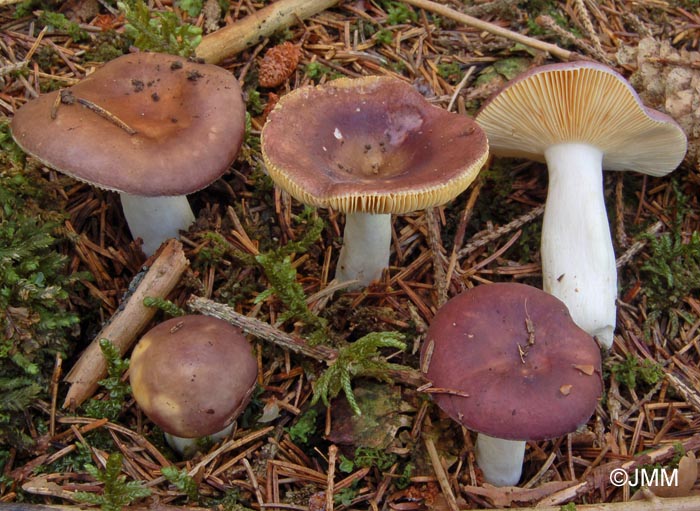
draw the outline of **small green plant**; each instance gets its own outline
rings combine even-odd
[[[261,93],[257,89],[249,88],[246,92],[246,109],[251,115],[256,116],[261,115],[265,109],[265,105],[261,97]]]
[[[461,75],[461,69],[459,63],[455,62],[448,63],[439,63],[437,66],[437,72],[439,76],[447,80],[454,81],[458,80]]]
[[[25,409],[37,398],[46,396],[50,378],[57,354],[65,357],[70,350],[72,329],[79,321],[78,315],[68,310],[69,290],[82,278],[88,278],[85,273],[66,275],[67,258],[60,251],[61,226],[64,217],[47,191],[50,185],[37,173],[25,167],[25,157],[10,135],[7,121],[0,121],[0,444],[22,448],[32,441],[22,433],[26,422],[20,412]]]
[[[645,359],[641,361],[632,354],[627,354],[626,358],[621,362],[612,365],[611,372],[618,383],[623,384],[630,388],[634,389],[639,382],[649,385],[654,385],[664,377],[664,371],[660,365],[650,360]]]
[[[336,505],[342,505],[347,507],[351,506],[352,502],[359,494],[359,489],[355,483],[334,493],[333,499]]]
[[[316,61],[312,61],[307,64],[305,68],[305,73],[308,78],[317,82],[323,77],[326,76],[330,79],[334,79],[343,75],[333,70],[330,67],[322,63]]]
[[[129,366],[129,361],[126,359],[122,359],[118,349],[107,339],[99,339],[99,345],[102,353],[106,361],[108,372],[108,377],[99,381],[99,384],[103,386],[108,392],[107,399],[100,400],[96,399],[91,399],[86,405],[85,412],[87,416],[97,418],[107,418],[114,421],[119,415],[122,409],[124,403],[131,394],[130,386],[122,380],[122,376]]]
[[[203,5],[203,0],[177,0],[176,4],[183,10],[187,12],[189,16],[194,17],[198,16],[201,13]]]
[[[349,473],[359,468],[366,468],[375,467],[381,471],[386,471],[390,469],[393,464],[397,462],[397,455],[393,453],[389,453],[382,449],[361,446],[356,449],[352,460],[342,455],[339,457],[340,461],[339,467],[341,471]]]
[[[197,482],[188,474],[186,469],[179,470],[174,466],[162,467],[161,472],[164,477],[180,491],[184,493],[190,502],[197,502],[199,494]]]
[[[73,497],[77,501],[88,504],[99,505],[103,511],[119,511],[125,506],[139,499],[150,495],[151,491],[143,486],[139,481],[126,482],[126,476],[121,474],[122,454],[114,453],[107,458],[105,470],[101,470],[93,465],[86,465],[85,470],[98,481],[104,483],[104,489],[102,494],[98,494],[86,492],[74,492]]]
[[[46,10],[44,10],[39,17],[39,21],[44,25],[52,28],[56,30],[66,32],[74,42],[81,42],[89,39],[88,33],[84,30],[76,23],[66,18],[63,14]]]
[[[164,312],[168,315],[172,317],[177,317],[185,315],[186,311],[171,301],[160,297],[149,297],[144,298],[143,302],[144,306],[149,307],[154,307]]]
[[[391,45],[394,39],[394,35],[392,31],[388,29],[381,29],[376,32],[374,36],[377,42],[381,44]]]
[[[560,511],[576,511],[576,504],[572,502],[570,502],[560,507]]]
[[[688,210],[687,197],[682,194],[678,186],[673,183],[677,204],[672,231],[658,236],[644,236],[649,240],[650,256],[640,269],[644,292],[647,298],[648,311],[644,326],[645,333],[649,338],[651,326],[664,317],[668,317],[670,327],[668,335],[671,339],[676,336],[680,327],[680,319],[685,314],[681,308],[683,299],[700,290],[700,234],[696,231],[686,237],[683,236],[683,219]],[[691,323],[694,319],[688,318]]]
[[[151,11],[146,3],[142,0],[127,0],[118,3],[119,8],[123,11],[127,22],[125,26],[125,33],[134,40],[134,45],[142,50],[158,52],[188,57],[193,55],[196,47],[201,42],[202,36],[201,28],[182,22],[174,12],[166,11]]]
[[[306,223],[307,227],[300,239],[289,242],[283,246],[258,255],[254,259],[262,268],[269,282],[271,287],[258,295],[254,301],[258,303],[273,295],[277,297],[285,306],[287,310],[279,316],[278,323],[283,323],[289,320],[302,321],[311,332],[307,335],[310,344],[318,344],[325,339],[327,332],[327,323],[325,319],[318,316],[309,309],[303,288],[296,278],[297,273],[291,262],[290,255],[296,253],[304,253],[319,238],[324,226],[322,219],[314,214],[313,209],[307,208],[297,217],[298,221]]]
[[[391,26],[409,23],[413,23],[417,21],[417,14],[407,5],[399,2],[392,1],[383,3],[384,4],[387,15],[386,23]]]
[[[406,346],[402,340],[404,336],[397,332],[373,332],[340,349],[338,356],[317,380],[313,390],[312,406],[320,399],[327,407],[330,400],[343,391],[353,412],[361,416],[361,411],[352,391],[351,381],[357,377],[371,377],[381,381],[390,382],[391,380],[387,373],[390,370],[400,370],[406,368],[398,364],[389,363],[380,356],[379,349],[384,348],[390,348],[404,350]]]
[[[291,439],[295,442],[303,444],[307,444],[312,437],[315,436],[318,412],[313,408],[311,408],[303,413],[288,430]]]

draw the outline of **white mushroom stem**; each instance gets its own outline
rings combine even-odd
[[[204,441],[218,442],[228,436],[233,429],[234,423],[232,423],[219,432],[200,438],[185,438],[166,433],[164,435],[167,442],[170,447],[184,458],[188,459],[195,455]]]
[[[608,349],[612,346],[616,317],[617,275],[614,252],[604,200],[602,168],[603,153],[593,146],[579,143],[567,143],[551,146],[545,152],[549,175],[549,185],[543,222],[541,250],[544,289],[564,302],[576,324],[595,338]]]
[[[143,242],[142,250],[148,256],[152,255],[166,239],[179,238],[179,231],[188,229],[195,219],[186,195],[165,197],[146,197],[120,193],[122,207],[133,239],[141,238]]]
[[[390,257],[391,237],[391,214],[383,214],[351,213],[346,215],[344,234],[344,241],[340,253],[335,276],[338,281],[358,280],[360,286],[366,286],[371,282],[380,278],[384,269],[388,267]]]
[[[501,439],[479,433],[475,444],[476,456],[476,461],[483,474],[485,481],[496,486],[514,486],[518,484],[522,471],[526,442]]]

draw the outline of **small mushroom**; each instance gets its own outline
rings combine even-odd
[[[538,67],[518,77],[487,103],[476,116],[477,121],[486,132],[494,155],[546,161],[549,174],[549,186],[542,230],[541,252],[544,289],[565,302],[577,324],[596,338],[607,348],[611,348],[616,320],[617,272],[604,198],[602,170],[634,170],[654,176],[662,176],[672,171],[682,162],[687,146],[686,136],[678,124],[667,115],[645,107],[634,90],[622,76],[603,65],[590,62],[569,62]]]
[[[357,280],[364,286],[379,278],[389,263],[391,236],[391,214],[401,214],[443,204],[458,195],[473,181],[487,157],[488,147],[485,135],[472,119],[431,105],[419,92],[403,81],[386,77],[369,76],[355,79],[341,78],[319,86],[301,87],[282,97],[270,114],[262,131],[262,153],[269,173],[275,183],[299,201],[312,206],[332,208],[346,213],[344,240],[335,275],[340,281]]]
[[[427,390],[439,407],[453,419],[467,428],[478,432],[476,444],[476,458],[487,482],[500,486],[517,484],[520,478],[526,441],[553,438],[574,431],[591,417],[602,390],[600,350],[594,339],[575,324],[563,303],[548,293],[527,285],[512,283],[499,283],[479,286],[455,296],[439,309],[430,324],[421,353],[421,368],[431,385]]]
[[[233,423],[249,402],[257,380],[257,363],[249,343],[241,331],[223,320],[205,316],[190,315],[171,319],[156,326],[144,335],[133,350],[130,365],[130,382],[135,400],[146,415],[165,432],[167,441],[176,451],[187,456],[194,454],[197,439],[209,436],[216,440],[228,434]]]
[[[177,56],[154,53],[139,53],[122,56],[109,62],[71,88],[43,95],[27,103],[16,112],[11,124],[12,135],[23,150],[46,165],[77,179],[101,188],[120,192],[125,217],[133,236],[143,238],[143,251],[149,256],[167,239],[188,228],[195,218],[185,195],[202,189],[220,177],[235,159],[242,143],[245,123],[245,110],[240,87],[232,74],[218,66],[196,63]]]

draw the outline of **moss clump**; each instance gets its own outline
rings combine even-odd
[[[26,409],[34,399],[45,396],[56,355],[67,353],[72,328],[78,323],[77,315],[69,311],[68,291],[81,275],[67,275],[65,271],[67,258],[57,250],[62,213],[48,209],[47,193],[42,187],[42,177],[25,169],[23,155],[10,136],[7,122],[0,123],[0,444],[23,448],[29,441],[22,432],[21,410]]]

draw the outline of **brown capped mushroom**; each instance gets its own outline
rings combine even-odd
[[[335,275],[340,280],[359,280],[363,286],[379,278],[390,260],[391,214],[407,213],[445,203],[460,193],[473,181],[487,157],[488,145],[484,134],[472,119],[431,105],[419,92],[403,81],[387,77],[370,76],[356,79],[341,78],[319,86],[301,87],[282,97],[270,114],[262,131],[262,153],[269,173],[275,183],[299,201],[312,206],[333,208],[346,213],[344,241]]]
[[[187,229],[195,218],[185,196],[205,187],[221,176],[236,158],[243,139],[245,112],[240,86],[231,73],[217,66],[196,63],[177,56],[154,53],[137,53],[122,56],[107,63],[77,84],[67,89],[49,93],[29,102],[17,111],[11,123],[12,135],[22,149],[46,165],[84,182],[120,193],[125,216],[133,236],[142,238],[144,252],[150,256],[165,239],[177,236],[179,230]]]
[[[421,354],[421,368],[431,385],[428,390],[439,407],[452,418],[469,429],[479,432],[477,440],[477,461],[487,481],[496,485],[516,485],[520,477],[526,440],[538,440],[556,437],[573,431],[590,417],[602,392],[601,359],[599,348],[594,339],[574,323],[563,303],[551,295],[533,287],[514,283],[500,283],[475,287],[452,298],[437,312],[429,327]]]
[[[541,66],[519,76],[486,104],[477,115],[477,121],[487,133],[494,155],[547,161],[549,185],[541,237],[543,288],[565,302],[577,324],[600,341],[607,348],[611,348],[616,320],[617,271],[603,193],[602,170],[634,170],[654,176],[666,175],[682,162],[687,146],[686,136],[678,124],[667,115],[645,107],[634,90],[622,76],[606,66],[592,62],[577,61]]]
[[[158,325],[146,333],[134,348],[130,364],[130,382],[135,400],[146,415],[165,432],[168,441],[174,449],[186,455],[192,454],[196,439],[209,436],[216,438],[227,434],[232,424],[248,404],[256,383],[257,375],[257,363],[250,344],[239,329],[222,320],[206,316],[189,315],[171,319]]]

